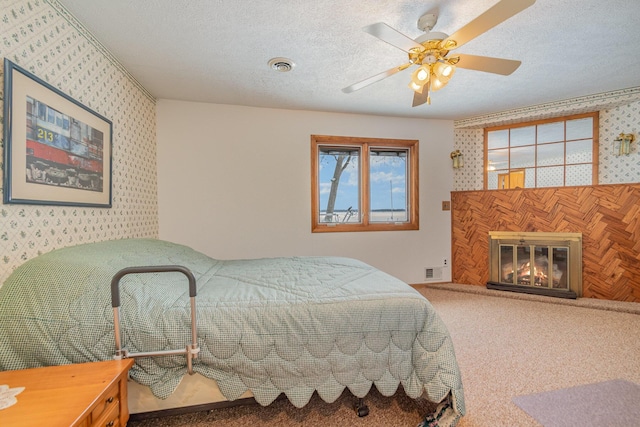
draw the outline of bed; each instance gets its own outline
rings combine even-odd
[[[296,408],[305,406],[315,391],[325,402],[334,402],[346,388],[355,396],[364,398],[373,384],[384,396],[392,396],[400,386],[409,397],[445,403],[453,426],[465,412],[463,389],[450,335],[428,300],[402,281],[355,259],[336,257],[298,257],[243,260],[216,260],[185,246],[154,239],[124,239],[66,247],[39,256],[18,267],[0,289],[0,369],[5,370],[113,359],[115,352],[114,319],[118,317],[123,345],[133,353],[190,347],[191,305],[190,290],[184,275],[177,272],[127,274],[118,280],[120,302],[115,316],[110,284],[116,273],[127,267],[176,265],[189,270],[195,279],[198,353],[191,366],[195,375],[188,375],[184,356],[139,357],[130,372],[130,408],[132,413],[198,404],[203,400],[234,401],[249,397],[266,406],[283,394]]]

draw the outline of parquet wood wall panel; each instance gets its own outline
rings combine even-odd
[[[489,250],[488,231],[557,232],[580,232],[583,236],[583,297],[612,300],[640,302],[640,184],[599,185],[598,186],[452,192],[452,281],[458,283],[485,286],[489,276],[488,254]]]

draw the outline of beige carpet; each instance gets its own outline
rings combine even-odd
[[[459,427],[540,426],[537,422],[512,402],[512,397],[616,379],[640,383],[640,304],[585,300],[572,300],[511,293],[464,285],[426,285],[415,287],[430,300],[448,327],[452,336],[464,383],[467,414],[459,423]],[[352,410],[353,398],[346,393],[336,402],[329,405],[314,397],[309,405],[298,410],[283,399],[265,408],[255,405],[223,409],[193,414],[130,422],[129,427],[163,426],[226,427],[268,424],[282,426],[416,426],[426,409],[399,393],[394,398],[385,398],[374,392],[367,400],[370,410],[369,417],[358,418]]]

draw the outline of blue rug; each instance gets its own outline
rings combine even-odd
[[[514,397],[512,401],[523,410],[545,427],[613,427],[640,426],[640,385],[624,380],[618,379],[598,383],[579,386],[541,393]]]

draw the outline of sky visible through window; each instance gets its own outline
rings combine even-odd
[[[371,211],[389,210],[406,210],[407,206],[406,195],[406,179],[407,157],[394,155],[372,155],[369,160],[370,166]],[[355,210],[359,210],[359,162],[357,157],[354,157],[341,175],[335,205],[335,211],[345,211],[350,207]],[[336,163],[336,157],[332,155],[321,155],[319,178],[320,182],[320,210],[325,211],[330,193],[331,185]]]

